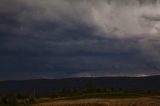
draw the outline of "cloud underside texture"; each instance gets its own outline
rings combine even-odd
[[[118,76],[116,75],[124,76],[128,75],[130,76],[159,74],[159,55],[160,51],[159,47],[160,21],[160,0],[117,0],[44,0],[16,0],[12,1],[6,0],[1,0],[0,3],[0,58],[0,79],[4,80],[9,79],[19,79],[42,78],[52,78],[75,77],[100,76]]]

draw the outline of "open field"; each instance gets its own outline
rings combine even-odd
[[[2,97],[1,99],[0,106],[160,106],[160,99],[159,92],[142,92],[134,91],[130,92],[124,91],[104,92],[100,92],[95,91],[89,92],[84,91],[86,92],[67,92],[54,94],[54,96],[44,96],[36,97],[29,96],[27,97],[15,96]]]
[[[71,100],[51,100],[47,102],[34,104],[33,106],[160,106],[160,98],[158,97],[144,97],[140,98],[133,98],[117,99],[87,99]]]

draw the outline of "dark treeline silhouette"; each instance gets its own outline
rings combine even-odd
[[[100,91],[104,90],[115,91],[122,91],[120,90],[127,91],[159,91],[160,89],[160,76],[151,76],[149,77],[109,77],[81,78],[76,78],[56,79],[43,79],[31,80],[11,81],[1,81],[0,84],[0,96],[11,95],[15,95],[19,94],[36,96],[37,95],[47,95],[55,93],[63,92],[76,91],[83,91],[87,89],[88,91],[95,90]]]
[[[160,94],[160,76],[152,76],[148,77],[107,77],[87,78],[76,78],[56,79],[43,79],[31,80],[11,81],[1,81],[0,84],[0,105],[7,106],[18,106],[23,105],[28,106],[32,104],[37,102],[38,98],[44,98],[42,97],[52,98],[56,98],[54,99],[61,98],[75,99],[86,98],[130,98],[134,97],[155,96],[159,96]]]

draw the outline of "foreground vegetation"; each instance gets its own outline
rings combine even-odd
[[[39,94],[35,92],[31,95],[23,94],[15,94],[5,95],[1,97],[0,98],[0,106],[30,106],[34,105],[39,106],[112,106],[112,105],[105,104],[108,103],[113,104],[113,106],[139,106],[137,103],[141,103],[141,105],[140,106],[143,106],[141,102],[138,100],[143,101],[145,97],[146,98],[144,102],[148,99],[148,101],[154,101],[154,102],[149,103],[147,104],[153,104],[151,105],[147,105],[147,106],[160,106],[160,104],[157,101],[160,101],[160,91],[139,91],[133,90],[135,91],[123,90],[119,88],[117,89],[109,88],[111,89],[97,89],[93,87],[91,82],[87,82],[86,84],[86,88],[84,89],[65,89],[65,88],[61,91],[48,94],[50,95],[43,94]],[[98,99],[99,101],[97,102],[93,101],[92,102],[93,98],[97,100]],[[80,100],[83,99],[83,101],[79,101],[77,102],[75,101]],[[89,100],[91,102],[86,102],[87,99],[87,101]],[[153,105],[155,102],[157,103],[155,105]],[[61,103],[63,100],[63,104],[62,105]],[[116,105],[116,104],[113,103],[120,103]],[[57,102],[61,104],[55,104],[57,103]],[[127,98],[127,101],[123,101],[126,100]],[[65,99],[66,102],[64,102]],[[156,105],[157,104],[159,104],[159,105]]]
[[[81,99],[86,100],[90,99],[95,98],[103,100],[118,100],[123,99],[123,100],[127,99],[132,100],[138,98],[152,98],[152,99],[160,101],[159,95],[160,97],[160,92],[156,91],[133,91],[115,90],[109,90],[91,89],[91,88],[89,89],[79,91],[77,90],[74,91],[64,90],[60,92],[55,93],[48,95],[41,95],[35,94],[37,95],[28,96],[20,94],[18,95],[10,95],[4,96],[0,98],[0,106],[30,106],[34,104],[38,104],[38,106],[54,106],[55,103],[51,103],[50,105],[44,105],[46,104],[40,105],[42,103],[46,103],[54,101],[59,101],[63,100],[70,101],[76,101]],[[76,104],[78,103],[67,105],[68,106],[105,106],[111,106],[113,105],[108,105],[101,103],[98,104],[94,102],[88,102],[86,103],[82,103]],[[139,106],[132,102],[131,101],[132,105],[123,105],[126,106]],[[122,106],[117,104],[116,106]],[[65,104],[62,105],[63,106],[65,106]],[[61,106],[61,105],[57,105],[60,106]],[[114,104],[113,106],[115,106]],[[152,106],[151,104],[150,106]],[[155,104],[154,106],[156,106]]]

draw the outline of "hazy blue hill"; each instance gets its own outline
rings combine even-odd
[[[101,89],[111,89],[134,90],[145,90],[145,91],[149,90],[153,91],[160,90],[160,76],[152,76],[148,77],[104,77],[86,78],[75,78],[57,79],[44,79],[30,80],[12,81],[1,81],[0,84],[0,93],[1,95],[10,94],[33,94],[36,92],[38,94],[48,94],[64,90],[64,89],[71,90],[75,89],[80,90],[86,89],[86,86],[87,82],[90,82],[94,88]]]

